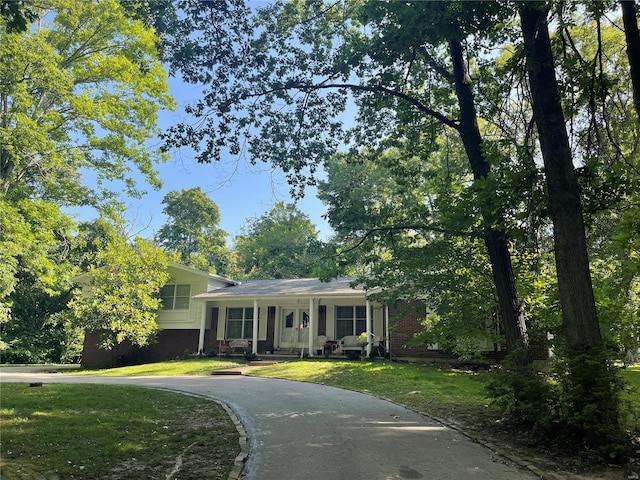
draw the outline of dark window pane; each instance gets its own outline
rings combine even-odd
[[[353,335],[353,320],[337,320],[336,327],[336,336],[338,339],[348,335]]]
[[[182,285],[177,285],[177,291],[176,296],[183,297],[189,297],[190,295],[190,285],[188,284],[180,284]]]
[[[238,339],[242,338],[242,321],[232,320],[227,323],[227,333],[226,338],[231,339]]]
[[[189,297],[176,297],[175,302],[175,309],[188,309],[190,300]]]

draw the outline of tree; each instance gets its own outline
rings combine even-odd
[[[463,38],[490,24],[487,20],[496,13],[498,7],[487,3],[476,9],[464,9],[444,3],[394,4],[346,2],[343,8],[318,2],[282,2],[256,13],[256,39],[249,24],[232,21],[221,48],[212,41],[220,39],[206,26],[194,21],[192,38],[199,37],[204,43],[191,50],[188,65],[183,61],[174,64],[187,73],[187,81],[207,83],[209,92],[188,111],[203,121],[196,126],[181,124],[165,133],[166,148],[187,145],[199,151],[198,161],[218,160],[225,147],[233,154],[242,153],[245,142],[253,161],[268,161],[286,171],[294,193],[313,181],[314,173],[323,160],[337,151],[341,141],[351,141],[354,145],[381,146],[389,139],[406,137],[422,150],[436,131],[445,126],[454,130],[462,137],[475,180],[482,182],[490,174],[491,166],[485,153],[476,115],[473,93],[461,44]],[[485,239],[500,300],[501,315],[510,349],[526,344],[526,328],[512,270],[508,241],[502,232],[500,212],[491,205],[494,192],[486,191],[488,197],[479,208],[484,219]],[[356,127],[349,134],[344,131],[340,117],[351,99],[359,109]],[[215,13],[226,7],[201,5],[201,14]],[[445,17],[452,22],[433,22],[435,18]]]
[[[40,2],[36,11],[40,20],[51,11],[51,21],[40,22],[24,32],[12,33],[0,29],[0,76],[3,80],[0,89],[0,196],[12,198],[39,195],[66,205],[84,205],[105,206],[114,198],[109,189],[119,180],[128,194],[140,195],[129,173],[133,166],[138,169],[153,186],[158,184],[152,164],[164,158],[145,144],[145,140],[157,133],[155,122],[158,108],[172,108],[174,102],[167,92],[166,75],[156,56],[154,32],[127,18],[118,2],[111,0],[103,2],[52,1]],[[81,169],[91,169],[97,178],[97,189],[88,188],[81,177]]]
[[[555,73],[555,62],[547,22],[549,7],[541,4],[523,3],[519,8],[527,72],[531,93],[532,109],[545,169],[545,180],[549,202],[550,216],[553,222],[554,249],[563,327],[566,341],[566,370],[570,373],[564,377],[563,390],[573,410],[567,417],[568,426],[590,446],[595,446],[608,455],[615,457],[622,452],[622,434],[619,424],[619,383],[604,351],[591,277],[579,181],[573,162],[573,154],[567,133],[564,114]]]
[[[157,55],[155,33],[140,22],[129,19],[117,1],[81,2],[61,0],[2,2],[0,12],[0,241],[0,321],[6,321],[5,330],[30,348],[31,359],[58,360],[52,341],[61,336],[62,312],[73,271],[70,255],[73,224],[70,217],[59,210],[63,207],[89,205],[112,217],[117,217],[123,209],[116,192],[123,191],[135,195],[141,194],[130,173],[136,168],[153,186],[159,186],[152,163],[164,160],[165,155],[145,144],[157,132],[156,117],[159,108],[172,108],[174,101],[167,92],[166,75]],[[95,188],[88,185],[84,178],[95,179]],[[31,340],[28,332],[38,332]]]
[[[33,21],[37,16],[34,12],[31,2],[22,0],[0,0],[0,16],[4,18],[7,30],[9,33],[18,32],[22,32],[26,30],[29,23]]]
[[[230,254],[226,246],[226,233],[219,227],[220,215],[217,205],[203,193],[199,186],[186,190],[168,192],[162,202],[164,206],[163,211],[169,218],[168,222],[160,228],[156,237],[159,243],[167,249],[178,252],[181,260],[186,265],[211,271],[226,275],[231,266]]]
[[[525,5],[520,8],[520,13],[529,81],[531,86],[532,105],[545,167],[545,178],[549,200],[550,212],[554,227],[554,238],[556,265],[564,325],[569,347],[579,349],[588,346],[596,346],[602,343],[589,269],[589,264],[578,177],[574,167],[572,153],[565,127],[565,121],[554,71],[554,62],[546,17],[549,10],[531,5]]]
[[[109,243],[99,255],[96,264],[85,274],[89,280],[89,289],[86,296],[78,296],[71,301],[70,305],[78,326],[100,334],[100,348],[111,349],[114,365],[118,355],[118,346],[127,339],[134,345],[143,346],[151,342],[158,329],[156,321],[157,313],[161,306],[159,294],[161,288],[169,279],[166,257],[162,251],[144,239],[136,237],[132,244],[127,244],[125,238],[121,237]]]
[[[235,252],[238,257],[238,266],[246,278],[271,279],[276,278],[303,278],[313,276],[319,256],[321,246],[316,229],[307,215],[299,211],[294,204],[285,204],[279,201],[273,209],[260,217],[249,219],[241,234],[234,238]]]
[[[640,121],[640,33],[638,27],[638,14],[634,0],[622,0],[620,1],[624,26],[626,44],[633,90],[634,104],[639,123]]]
[[[439,344],[442,349],[466,359],[481,357],[481,353],[503,343],[499,333],[499,310],[489,260],[480,234],[474,232],[467,214],[469,200],[464,198],[470,178],[465,165],[467,161],[462,146],[452,143],[445,156],[435,153],[426,160],[399,146],[382,154],[337,155],[326,163],[327,180],[318,184],[319,197],[328,206],[327,219],[334,229],[341,246],[340,261],[354,254],[362,265],[361,276],[375,278],[375,285],[383,287],[381,292],[373,295],[386,303],[395,302],[399,296],[424,299],[431,313],[423,320],[423,331],[413,339],[418,343]],[[394,227],[381,228],[377,225],[389,225]]]
[[[69,217],[61,212],[59,207],[49,202],[24,199],[13,204],[0,200],[0,338],[0,354],[5,362],[29,363],[47,361],[60,361],[64,353],[62,340],[66,337],[64,325],[57,321],[55,315],[65,310],[71,295],[72,286],[68,280],[75,269],[68,258],[72,243],[73,223]]]

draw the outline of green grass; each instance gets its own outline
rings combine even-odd
[[[215,402],[170,392],[134,387],[87,385],[46,384],[40,387],[30,387],[26,384],[2,383],[0,391],[0,420],[2,431],[1,446],[0,477],[10,479],[57,478],[92,479],[119,479],[164,478],[173,470],[178,455],[183,454],[183,465],[179,478],[184,479],[208,478],[219,479],[227,478],[235,457],[239,453],[238,432],[225,410]]]
[[[627,428],[632,431],[640,432],[640,364],[635,364],[637,365],[622,370],[622,378],[626,381],[628,388],[627,394],[623,397],[629,406],[630,413],[627,417]]]
[[[456,370],[430,365],[410,364],[380,361],[365,362],[317,359],[308,359],[283,362],[275,365],[262,367],[251,371],[252,375],[281,378],[318,383],[369,393],[395,402],[424,413],[454,420],[460,420],[472,415],[481,416],[489,412],[490,401],[484,390],[484,382],[491,374]],[[215,371],[246,365],[245,360],[217,359],[193,359],[100,370],[78,371],[73,374],[90,374],[110,376],[182,375],[208,375]],[[629,385],[629,392],[624,397],[630,406],[630,413],[628,417],[628,428],[635,430],[640,427],[640,364],[622,370],[622,375]]]
[[[39,475],[57,475],[61,478],[102,479],[164,478],[180,452],[194,443],[180,478],[225,478],[238,451],[237,434],[226,414],[217,404],[172,393],[128,387],[47,384],[40,388],[30,388],[24,385],[2,384],[2,478],[35,478]],[[310,359],[285,362],[252,370],[252,375],[290,379],[318,383],[360,391],[391,400],[420,412],[469,426],[482,427],[492,420],[494,412],[484,390],[484,381],[492,375],[424,365],[396,363],[382,361],[368,362]],[[243,360],[221,359],[192,359],[111,369],[81,371],[72,373],[114,376],[185,375],[209,375],[214,371],[246,365]],[[640,364],[623,370],[622,375],[629,387],[625,399],[630,407],[628,429],[637,431],[640,425]],[[213,471],[206,465],[199,464],[197,458],[211,460],[217,450],[222,452]],[[224,445],[232,448],[225,453]]]
[[[251,371],[252,375],[290,379],[324,384],[369,393],[407,406],[432,415],[448,415],[455,410],[464,414],[472,410],[485,409],[488,401],[483,388],[483,380],[487,374],[478,374],[425,365],[378,361],[374,362],[366,362],[331,360],[295,360],[264,367]],[[75,373],[115,376],[175,375],[209,375],[213,371],[243,366],[246,362],[229,359],[191,359],[101,370],[88,370]]]
[[[424,365],[383,362],[325,361],[313,360],[282,363],[252,371],[252,375],[283,378],[319,383],[369,393],[407,406],[416,410],[436,415],[445,415],[456,409],[461,413],[474,409],[483,409],[488,401],[484,392],[482,379],[484,375]]]
[[[221,359],[189,359],[191,360],[170,361],[140,365],[96,370],[82,370],[71,372],[63,372],[72,374],[85,375],[118,376],[159,376],[164,375],[168,376],[189,375],[209,375],[215,370],[221,370],[233,368],[241,366],[245,366],[247,362],[243,360]]]

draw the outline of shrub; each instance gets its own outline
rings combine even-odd
[[[624,382],[605,349],[595,349],[591,347],[579,352],[573,352],[557,357],[549,363],[528,363],[518,354],[508,356],[501,369],[492,376],[486,386],[494,404],[501,408],[506,420],[513,425],[530,433],[535,440],[545,443],[562,442],[590,453],[599,458],[611,461],[619,460],[626,450],[624,433],[621,423],[621,394],[624,388]]]
[[[559,386],[552,376],[545,372],[545,365],[540,362],[532,363],[523,363],[514,358],[514,355],[509,355],[503,363],[501,369],[494,373],[486,386],[488,393],[494,404],[500,408],[507,421],[521,429],[527,430],[538,440],[548,437],[557,427],[560,422],[560,395]]]
[[[621,422],[622,403],[621,394],[625,385],[618,368],[613,363],[611,355],[603,348],[588,347],[580,351],[574,351],[558,359],[554,365],[562,391],[562,416],[567,434],[576,441],[581,442],[586,449],[592,449],[605,459],[615,460],[622,456],[626,448],[624,431]]]

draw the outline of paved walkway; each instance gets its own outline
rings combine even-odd
[[[0,381],[58,383],[93,383],[131,385],[170,389],[208,397],[222,402],[229,406],[241,420],[249,438],[249,454],[242,476],[245,480],[286,480],[290,479],[323,480],[336,478],[357,480],[430,479],[524,480],[538,477],[506,461],[490,450],[473,442],[463,435],[437,422],[395,404],[367,395],[317,384],[247,376],[115,377],[79,376],[39,373],[24,373],[4,367],[0,372]]]

